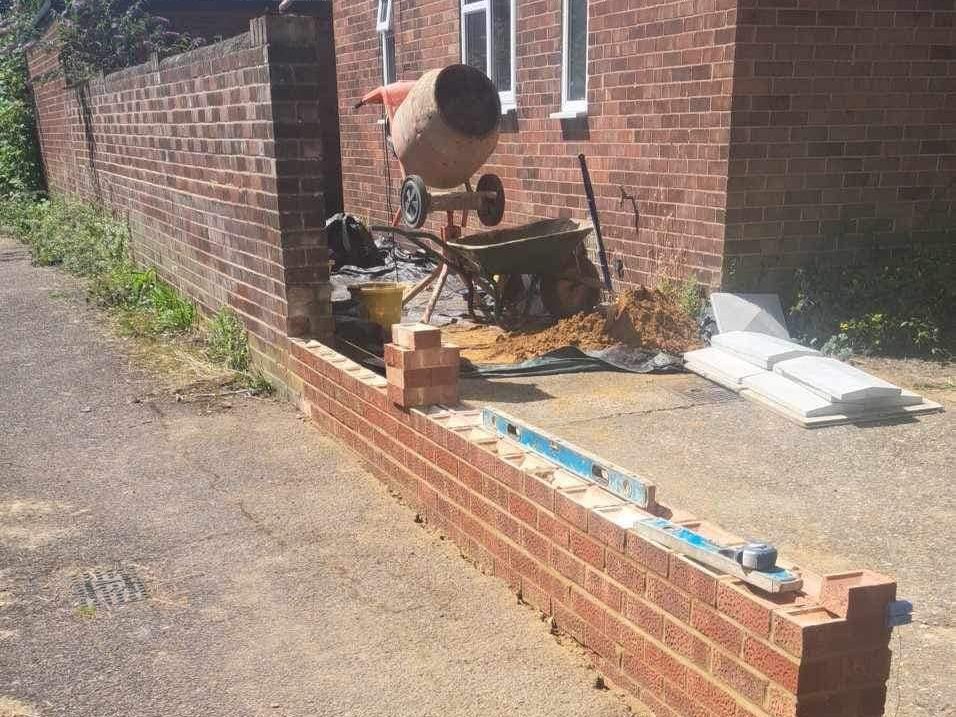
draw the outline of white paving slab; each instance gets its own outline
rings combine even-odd
[[[779,297],[775,294],[740,294],[720,292],[710,294],[710,301],[719,332],[724,333],[732,331],[748,331],[770,335],[785,340],[790,338]]]
[[[711,338],[712,345],[756,366],[769,370],[777,363],[803,356],[812,356],[819,355],[818,351],[800,345],[791,341],[764,334],[747,331],[732,331],[727,333],[720,333]]]
[[[855,403],[870,402],[900,397],[901,392],[900,388],[839,360],[822,356],[804,356],[775,363],[773,371],[800,384],[809,390],[830,401]]]
[[[775,373],[765,371],[753,376],[748,377],[743,380],[744,387],[757,393],[764,398],[792,413],[805,418],[847,414],[848,404],[836,404],[810,391],[801,385]],[[863,411],[862,407],[855,407],[858,412]],[[850,404],[851,411],[855,406]]]
[[[726,385],[739,386],[744,378],[763,372],[761,368],[741,359],[730,353],[714,347],[709,347],[692,351],[684,354],[685,365],[691,370],[704,375]]]

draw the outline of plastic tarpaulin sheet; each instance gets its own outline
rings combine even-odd
[[[460,374],[462,378],[497,378],[524,377],[602,371],[618,371],[636,373],[675,373],[684,371],[682,358],[662,352],[652,353],[617,344],[607,349],[586,352],[571,346],[563,347],[518,364],[472,364],[463,360]]]

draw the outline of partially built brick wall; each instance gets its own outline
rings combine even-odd
[[[558,628],[586,647],[597,668],[612,682],[634,694],[659,717],[874,717],[883,714],[890,660],[887,606],[895,597],[896,582],[867,570],[821,577],[803,569],[804,591],[771,597],[729,576],[716,574],[701,565],[613,523],[612,511],[587,508],[578,492],[552,488],[537,470],[525,469],[521,449],[482,430],[477,411],[461,408],[399,409],[386,398],[385,380],[328,348],[311,348],[293,339],[290,364],[304,408],[320,428],[346,443],[423,517],[450,538],[485,571],[505,581],[523,601],[553,618]],[[708,535],[734,537],[673,507],[658,505],[654,511]]]
[[[154,61],[70,87],[60,67],[55,26],[27,53],[36,102],[42,153],[51,194],[100,204],[129,223],[134,259],[150,266],[209,313],[228,305],[242,315],[259,353],[270,358],[271,373],[281,372],[285,335],[326,336],[331,332],[327,248],[323,232],[328,202],[340,203],[335,95],[328,5],[324,17],[261,17],[252,21],[249,32],[222,42],[160,61]]]

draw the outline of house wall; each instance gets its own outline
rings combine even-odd
[[[266,17],[253,20],[250,31],[224,42],[101,77],[81,86],[68,86],[60,68],[53,30],[27,53],[36,102],[42,153],[51,194],[98,203],[129,222],[132,254],[210,312],[229,305],[243,317],[260,352],[280,372],[281,346],[286,334],[324,336],[331,332],[327,246],[324,238],[325,194],[338,201],[337,165],[327,162],[326,144],[337,153],[328,17]]]
[[[705,283],[716,284],[720,277],[730,120],[731,81],[736,0],[671,0],[650,4],[637,0],[591,2],[589,63],[588,118],[569,122],[548,117],[560,108],[561,17],[559,0],[517,2],[517,117],[505,118],[498,148],[482,171],[501,175],[507,195],[506,225],[559,216],[588,219],[577,154],[587,154],[613,273],[619,286],[656,281],[657,275],[683,276],[693,272]],[[347,210],[381,223],[390,220],[387,206],[396,207],[401,174],[393,161],[386,176],[379,108],[351,109],[362,95],[382,83],[380,42],[374,26],[374,2],[337,2],[334,12],[345,204]],[[398,79],[415,79],[428,69],[460,61],[459,0],[407,0],[393,4]],[[636,198],[636,209],[621,200],[621,188]],[[624,265],[618,277],[616,259]]]
[[[928,241],[953,240],[956,227],[956,5],[945,0],[822,3],[817,0],[739,0],[728,196],[724,284],[777,290],[789,284],[794,268],[812,261],[837,264],[858,261],[874,247],[901,252]]]

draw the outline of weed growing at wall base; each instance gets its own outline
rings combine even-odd
[[[34,262],[39,265],[60,266],[75,275],[88,279],[88,295],[93,302],[117,315],[122,331],[132,336],[149,338],[179,336],[202,345],[206,358],[239,374],[243,383],[255,393],[268,393],[273,389],[260,374],[252,370],[247,333],[240,318],[228,308],[221,309],[209,322],[201,321],[195,305],[158,277],[154,269],[139,267],[129,259],[127,226],[105,212],[82,203],[13,196],[0,201],[0,226],[29,246]]]

